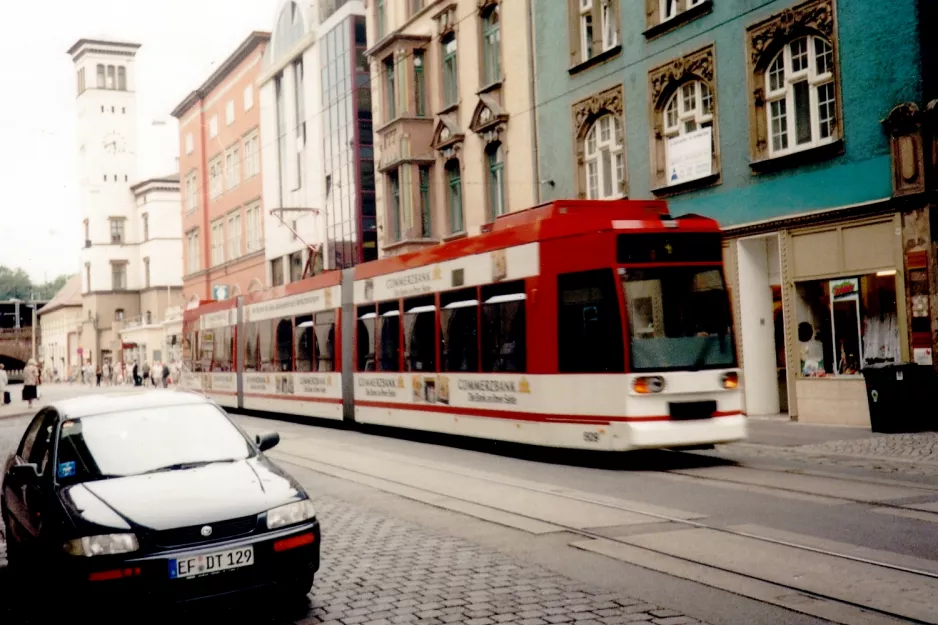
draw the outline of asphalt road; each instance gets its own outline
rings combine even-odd
[[[887,480],[849,468],[800,466],[796,471],[776,463],[731,458],[657,451],[616,457],[554,452],[388,432],[366,433],[249,417],[235,418],[250,431],[280,430],[284,441],[273,453],[314,495],[324,527],[324,565],[309,605],[269,614],[258,606],[216,608],[240,622],[373,624],[406,622],[437,623],[594,623],[646,622],[661,625],[692,623],[778,623],[861,622],[857,604],[930,622],[938,604],[931,581],[895,571],[895,567],[938,572],[938,547],[933,540],[938,514],[938,490],[913,481]],[[28,420],[0,418],[0,455],[14,448]],[[0,606],[0,622],[18,622]],[[872,611],[869,622],[890,622]],[[782,545],[808,546],[815,551],[793,550]],[[775,543],[737,536],[740,531]],[[888,563],[890,570],[862,562]],[[829,605],[815,597],[834,596]]]

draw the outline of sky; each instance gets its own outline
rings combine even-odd
[[[46,0],[39,2],[17,2],[0,0],[0,22],[7,26],[0,42],[0,58],[7,58],[5,98],[0,98],[0,133],[7,147],[0,171],[0,188],[4,194],[0,208],[0,265],[24,269],[35,282],[43,282],[63,273],[78,273],[82,229],[78,196],[76,120],[76,77],[68,50],[78,39],[104,37],[142,44],[135,62],[139,120],[139,176],[148,177],[170,173],[178,155],[178,126],[170,111],[192,90],[198,87],[225,58],[254,30],[273,30],[281,0],[162,0],[150,3],[139,0]],[[153,120],[165,122],[163,126],[153,126]]]

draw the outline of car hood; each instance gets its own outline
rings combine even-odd
[[[63,490],[62,499],[71,514],[90,524],[120,528],[143,527],[158,531],[253,515],[305,496],[298,484],[262,456],[241,461],[220,463],[189,469],[107,479],[82,483]]]

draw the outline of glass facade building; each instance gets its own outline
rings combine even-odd
[[[328,222],[329,252],[333,268],[344,268],[378,258],[375,202],[371,94],[369,83],[369,70],[365,54],[366,44],[365,17],[351,15],[326,33],[320,40],[324,181],[324,200]]]

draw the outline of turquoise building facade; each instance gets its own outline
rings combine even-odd
[[[924,0],[532,0],[540,191],[542,201],[568,197],[666,199],[673,214],[696,213],[716,218],[725,228],[727,280],[732,296],[749,414],[787,413],[802,421],[869,424],[862,368],[876,362],[916,360],[928,364],[938,336],[934,281],[935,249],[924,177],[929,150],[920,128],[927,97],[935,97],[928,59],[935,56],[922,19],[930,19]]]

